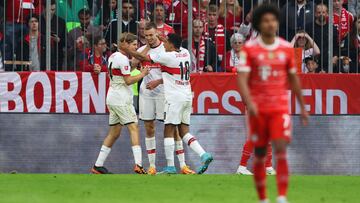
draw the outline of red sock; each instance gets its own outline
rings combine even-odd
[[[265,167],[272,167],[272,146],[270,142],[267,147],[267,151],[266,160]]]
[[[254,180],[256,185],[257,193],[258,191],[258,196],[260,200],[265,200],[266,198],[266,179],[265,162],[265,158],[255,157],[254,162]]]
[[[247,164],[247,163],[250,158],[252,153],[253,153],[254,147],[254,146],[250,140],[247,140],[245,144],[244,145],[242,153],[242,158],[241,156],[240,164],[241,166],[245,166],[246,168]]]
[[[276,180],[277,178],[278,195],[281,196],[285,196],[287,195],[287,191],[289,178],[289,173],[287,161],[286,152],[279,152],[277,153],[276,154],[277,164],[277,168],[276,173],[277,171]]]

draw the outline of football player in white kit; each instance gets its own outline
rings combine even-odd
[[[140,87],[139,102],[139,118],[144,121],[146,132],[145,142],[150,166],[148,170],[148,174],[154,175],[157,173],[156,166],[156,149],[155,126],[155,120],[164,121],[164,110],[165,104],[164,91],[164,87],[162,83],[162,76],[161,65],[158,63],[153,63],[145,61],[141,63],[142,67],[150,67],[150,73],[144,77]],[[146,41],[150,48],[146,54],[159,54],[166,51],[164,45],[158,37],[157,28],[155,24],[151,22],[146,24],[144,33]],[[181,174],[194,174],[195,172],[188,167],[185,162],[185,155],[182,141],[176,129],[175,140],[175,149],[179,162],[181,170]],[[138,52],[144,53],[147,45],[138,48]],[[131,65],[137,65],[136,62]]]
[[[174,165],[174,154],[175,146],[174,135],[177,127],[178,127],[180,136],[186,144],[201,157],[202,165],[197,171],[198,175],[204,173],[213,159],[212,155],[204,151],[204,150],[194,136],[190,134],[189,130],[191,110],[192,108],[192,95],[190,81],[190,55],[187,49],[181,48],[182,38],[176,34],[170,34],[163,41],[166,52],[157,53],[146,55],[131,50],[127,50],[127,53],[135,57],[141,61],[146,61],[161,64],[162,76],[162,81],[164,85],[165,101],[165,119],[164,142],[165,154],[167,161],[167,166],[162,173],[166,173],[171,174],[176,173],[176,169]]]
[[[131,68],[129,58],[124,50],[125,49],[136,50],[137,46],[137,36],[129,33],[123,33],[120,37],[120,42],[124,46],[117,52],[113,53],[110,57],[108,62],[110,79],[110,85],[107,96],[106,102],[109,112],[109,122],[110,128],[107,136],[104,141],[96,162],[91,171],[93,174],[106,174],[111,173],[104,167],[104,163],[108,156],[111,150],[111,148],[120,135],[123,126],[126,126],[129,130],[135,163],[134,172],[140,174],[146,174],[146,172],[142,166],[142,153],[139,138],[139,131],[137,121],[137,117],[133,103],[133,94],[131,85],[137,82],[147,75],[149,74],[149,68],[141,68],[141,74],[134,76],[130,76]]]

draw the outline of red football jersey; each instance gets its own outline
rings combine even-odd
[[[259,36],[256,39],[248,41],[243,47],[240,56],[240,60],[238,68],[238,72],[250,72],[249,85],[251,95],[260,112],[266,113],[279,112],[287,113],[289,108],[288,105],[288,83],[287,81],[289,72],[296,73],[295,52],[290,43],[280,38],[276,38],[275,43],[271,45],[266,45]]]

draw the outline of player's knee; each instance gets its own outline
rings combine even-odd
[[[277,141],[273,141],[273,145],[275,149],[275,153],[282,153],[286,152],[286,147],[287,149],[288,142],[284,140],[275,140]]]
[[[265,157],[266,155],[267,150],[266,147],[262,147],[264,148],[255,148],[254,152],[256,157]]]
[[[185,124],[181,124],[180,126],[179,124],[179,134],[181,138],[184,137],[188,132],[189,134],[189,126]]]
[[[140,133],[139,132],[137,123],[130,123],[132,124],[128,124],[127,127],[129,131],[129,132],[131,135],[136,134]]]

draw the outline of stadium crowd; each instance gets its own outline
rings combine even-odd
[[[8,0],[2,2],[0,6],[0,69],[8,71],[42,71],[46,69],[46,21],[50,20],[51,26],[50,44],[51,48],[51,70],[64,71],[86,71],[98,73],[106,70],[107,58],[116,48],[116,43],[118,36],[118,15],[117,0],[51,0],[50,19],[46,19],[46,0]],[[282,15],[279,35],[293,44],[295,48],[302,49],[302,73],[329,73],[328,61],[332,61],[334,73],[354,73],[359,72],[360,24],[360,0],[333,0],[333,36],[332,41],[333,55],[329,56],[329,13],[328,2],[323,0],[271,0],[280,6]],[[257,4],[258,0],[193,0],[192,5],[193,14],[192,25],[192,72],[231,72],[239,62],[241,46],[247,41],[258,36],[251,26],[252,10]],[[122,31],[137,34],[140,47],[145,44],[144,28],[147,21],[152,21],[156,23],[159,34],[166,36],[169,33],[180,33],[184,41],[183,46],[188,47],[188,0],[146,0],[142,1],[122,0]]]

